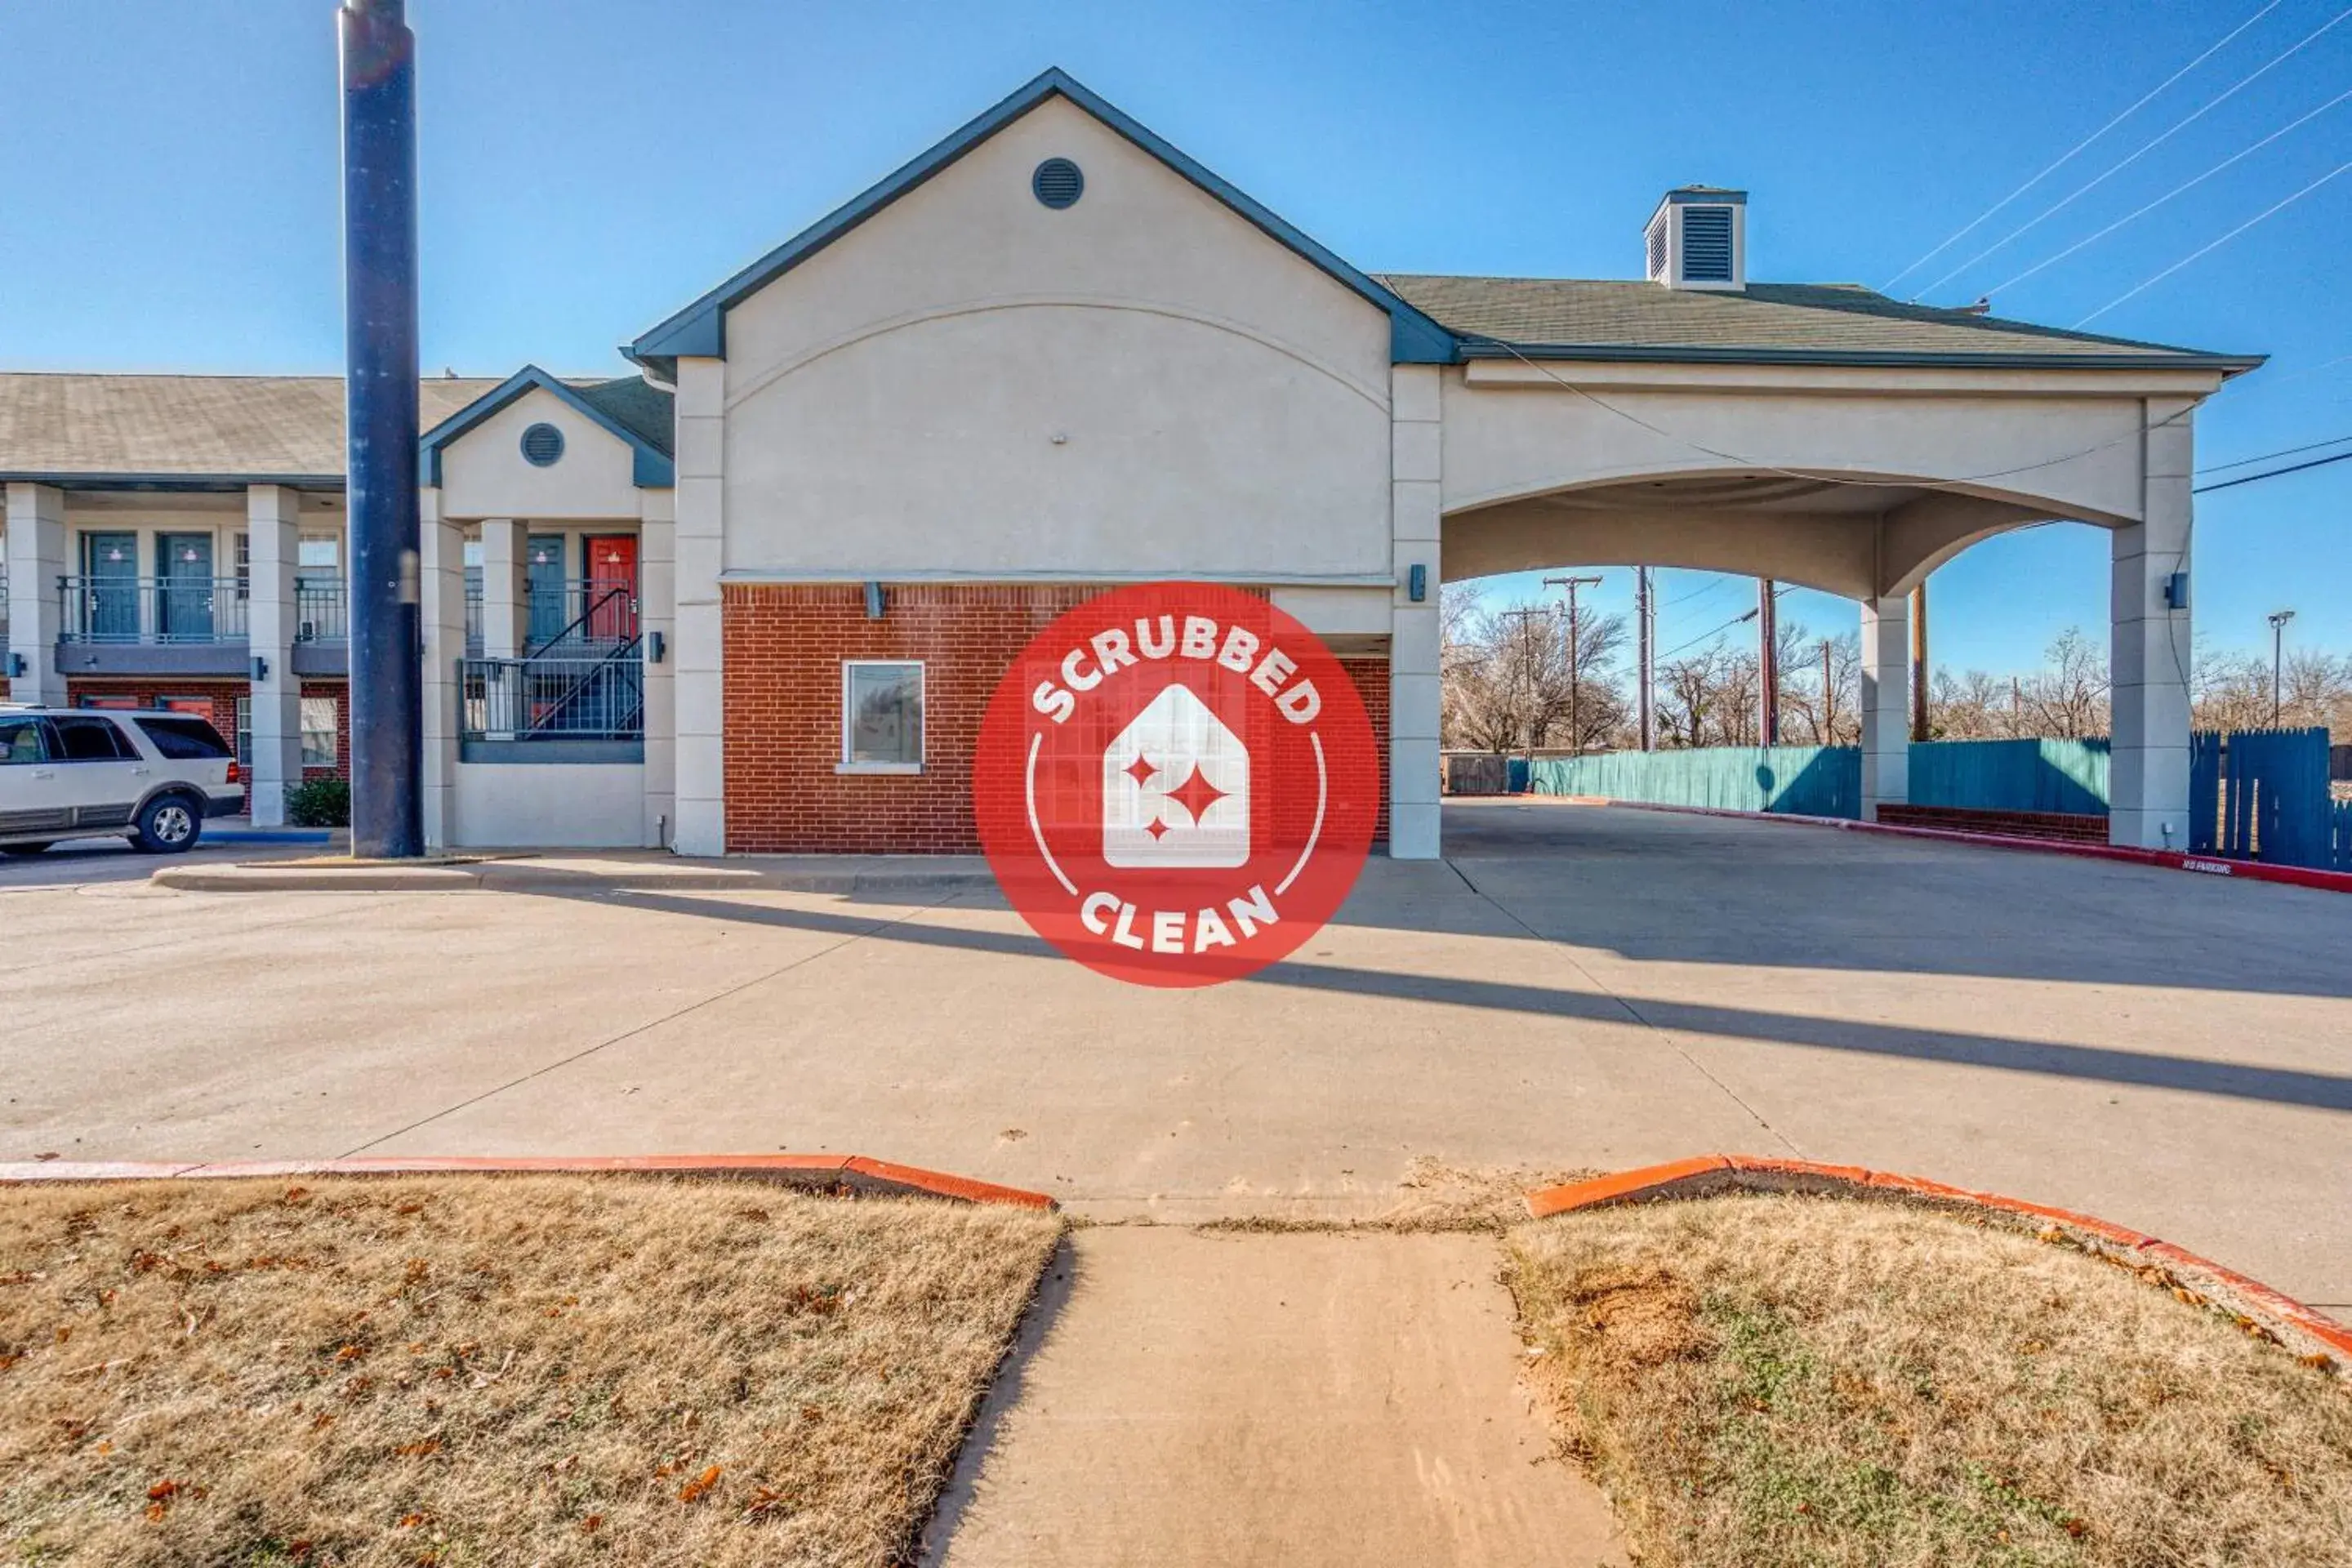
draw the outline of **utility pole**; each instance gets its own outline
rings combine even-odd
[[[1832,658],[1832,640],[1824,637],[1820,643],[1823,688],[1821,731],[1819,743],[1827,746],[1834,743],[1835,691],[1833,682]]]
[[[1777,640],[1776,589],[1773,579],[1759,578],[1759,605],[1760,738],[1764,745],[1772,746],[1780,742],[1779,675]]]
[[[1523,680],[1528,700],[1523,717],[1523,734],[1527,756],[1531,765],[1535,746],[1536,710],[1537,689],[1528,637],[1527,622],[1533,616],[1549,614],[1546,610],[1535,607],[1523,607],[1500,613],[1496,618],[1518,622]]]
[[[346,344],[346,512],[351,541],[349,663],[352,765],[352,850],[356,858],[414,858],[423,854],[419,563],[417,305],[414,36],[404,23],[403,0],[344,0],[338,12],[343,117],[342,153]]]
[[[1912,689],[1911,694],[1911,740],[1925,742],[1932,739],[1928,702],[1930,686],[1928,661],[1928,604],[1927,581],[1923,579],[1911,594]]]
[[[1603,580],[1599,574],[1544,578],[1543,585],[1565,587],[1568,597],[1568,655],[1570,687],[1570,743],[1572,753],[1581,754],[1582,747],[1580,721],[1579,659],[1580,652],[1580,623],[1577,595],[1581,585],[1596,585]]]
[[[2295,610],[2288,609],[2271,614],[2267,618],[2273,634],[2273,709],[2272,727],[2275,729],[2280,726],[2282,712],[2283,637],[2285,625],[2294,617]]]
[[[1651,567],[1637,567],[1636,598],[1638,650],[1638,721],[1640,748],[1645,752],[1655,750],[1655,729],[1653,699],[1654,670],[1654,604]]]

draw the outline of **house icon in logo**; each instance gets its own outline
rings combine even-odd
[[[1248,863],[1251,852],[1250,757],[1240,737],[1187,687],[1178,682],[1165,688],[1116,738],[1103,754],[1103,857],[1114,868],[1237,868]]]

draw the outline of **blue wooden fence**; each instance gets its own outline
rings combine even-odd
[[[2105,814],[2108,807],[2109,742],[2105,740],[2025,739],[1915,742],[1909,746],[1909,803],[1917,805],[2077,814]]]
[[[2193,852],[2322,868],[2352,869],[2352,810],[2330,799],[2328,732],[2325,728],[2200,732],[2192,737],[2189,847]]]
[[[1857,748],[1785,746],[1612,752],[1569,758],[1538,758],[1530,768],[1530,788],[1538,795],[1601,796],[1622,800],[1852,818],[1860,816],[1861,756]]]

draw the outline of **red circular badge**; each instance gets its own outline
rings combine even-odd
[[[1366,859],[1379,808],[1380,759],[1370,723],[1351,679],[1313,633],[1263,598],[1215,584],[1162,583],[1113,590],[1062,615],[1018,656],[999,684],[983,721],[973,777],[980,838],[1004,893],[1031,926],[1066,955],[1114,978],[1158,986],[1196,986],[1242,977],[1287,955],[1337,912]]]

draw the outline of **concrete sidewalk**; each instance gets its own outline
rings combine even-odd
[[[158,886],[184,891],[222,892],[493,891],[596,895],[630,891],[765,890],[841,895],[900,890],[994,889],[995,879],[983,858],[976,856],[754,856],[711,859],[683,858],[660,850],[556,851],[481,849],[453,852],[413,861],[362,861],[319,857],[234,864],[173,865],[157,868],[151,879]]]
[[[1552,1456],[1549,1435],[1516,1382],[1521,1359],[1494,1238],[1482,1235],[1216,1232],[1158,1226],[1076,1230],[1024,1334],[1012,1373],[996,1388],[926,1542],[925,1563],[956,1568],[1174,1568],[1178,1565],[1358,1568],[1374,1563],[1582,1568],[1626,1561],[1606,1501],[1588,1479]]]

